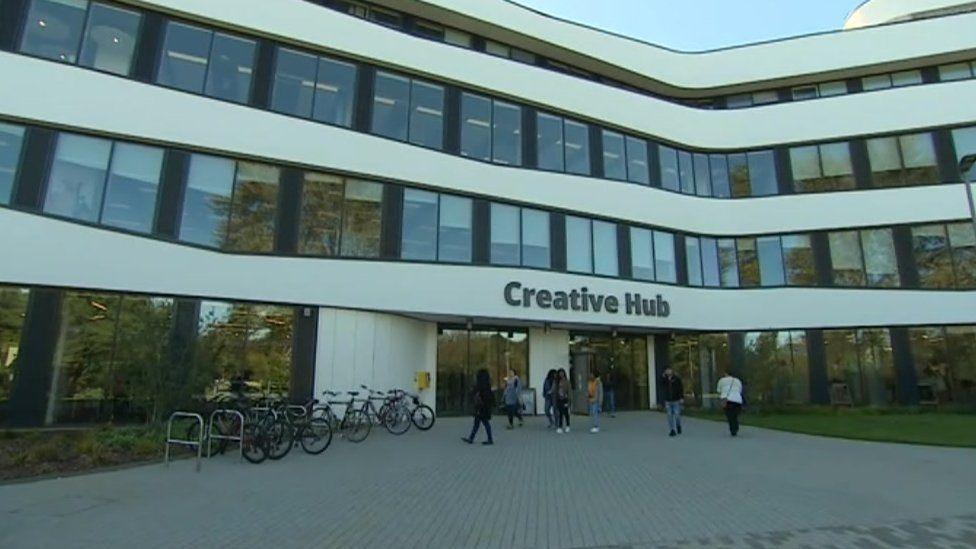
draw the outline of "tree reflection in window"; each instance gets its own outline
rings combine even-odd
[[[29,292],[26,288],[0,287],[0,410],[5,409],[5,404],[9,397],[18,367],[17,359],[20,347],[21,332],[25,321]]]
[[[229,227],[225,248],[232,251],[251,252],[269,252],[273,250],[278,188],[280,173],[278,168],[266,165],[239,161],[235,179]]]
[[[378,257],[380,250],[380,240],[383,185],[379,183],[353,179],[347,179],[346,184],[343,211],[343,228],[341,240],[341,255],[351,257]]]

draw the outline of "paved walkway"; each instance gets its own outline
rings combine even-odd
[[[404,548],[529,547],[685,547],[706,545],[728,547],[971,547],[976,545],[976,451],[845,441],[746,428],[733,440],[719,423],[688,419],[684,436],[668,439],[662,414],[632,413],[604,419],[604,432],[593,436],[584,429],[585,418],[575,418],[576,429],[562,436],[544,429],[544,419],[531,418],[524,428],[506,432],[496,417],[496,446],[464,445],[458,438],[469,426],[469,419],[442,419],[428,434],[412,431],[400,438],[377,432],[359,446],[337,439],[323,456],[307,456],[297,450],[283,460],[255,466],[224,457],[204,462],[202,474],[195,474],[189,461],[52,480],[0,486],[0,547],[143,547],[400,547]]]

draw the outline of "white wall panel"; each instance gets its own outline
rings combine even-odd
[[[551,369],[565,368],[568,372],[570,364],[569,349],[569,332],[565,330],[549,330],[548,334],[543,328],[530,328],[529,333],[529,343],[530,387],[536,388],[536,400],[537,414],[544,414],[544,395],[542,391],[547,372]]]

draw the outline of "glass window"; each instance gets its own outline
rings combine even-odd
[[[21,155],[25,131],[24,127],[0,123],[0,204],[9,204],[11,200]]]
[[[752,97],[753,105],[760,105],[773,103],[778,102],[778,92],[774,91],[761,91],[759,92],[753,92]]]
[[[383,25],[395,28],[400,28],[402,23],[400,14],[391,10],[382,9],[374,6],[370,6],[369,13],[369,19]]]
[[[521,107],[495,100],[493,104],[493,132],[492,136],[493,146],[493,161],[500,164],[516,166],[522,165],[522,136],[521,132],[522,120],[522,114]]]
[[[369,181],[350,179],[346,181],[343,209],[343,225],[341,237],[341,255],[349,257],[379,257],[382,213],[383,184]]]
[[[867,139],[868,153],[872,171],[872,182],[877,187],[886,187],[935,183],[940,179],[931,133],[924,133],[891,137]]]
[[[400,140],[407,140],[408,119],[411,113],[408,108],[410,91],[410,79],[401,76],[383,72],[377,72],[375,82],[372,128],[372,133]]]
[[[25,320],[30,292],[27,288],[0,286],[0,406],[7,408],[13,386],[16,381],[15,376],[21,369],[18,365],[18,353],[20,349],[21,334]]]
[[[560,171],[564,170],[563,122],[561,118],[539,112],[537,116],[537,143],[538,165],[540,169]]]
[[[862,385],[863,398],[866,403],[877,406],[889,405],[895,403],[896,385],[896,378],[889,332],[885,329],[857,330],[857,336],[860,368],[864,381]]]
[[[504,204],[492,203],[490,209],[491,220],[490,233],[490,263],[500,265],[520,265],[520,213],[518,207]]]
[[[821,145],[816,145],[791,148],[790,153],[792,171],[794,183],[794,189],[798,192],[830,191],[856,188],[848,143],[844,142]]]
[[[754,287],[759,286],[761,282],[756,247],[756,240],[753,238],[737,238],[736,242],[739,272],[739,279],[742,287]]]
[[[654,231],[654,249],[656,280],[659,282],[664,282],[677,283],[676,258],[674,246],[674,238],[672,234],[660,231]]]
[[[438,198],[437,193],[414,189],[404,189],[404,204],[402,234],[401,257],[406,259],[434,261],[437,256]]]
[[[972,223],[971,222],[947,224],[947,233],[952,252],[957,288],[976,288],[976,237]]]
[[[336,176],[314,172],[305,172],[302,190],[302,199],[298,252],[307,255],[332,256],[338,255],[341,229],[344,186],[342,178]]]
[[[256,47],[256,43],[252,40],[243,39],[238,37],[221,33],[214,33],[205,90],[206,95],[238,103],[246,103],[249,99]]]
[[[695,194],[694,166],[691,153],[684,151],[678,151],[680,184],[682,193],[687,194]]]
[[[847,142],[820,145],[819,150],[822,169],[823,183],[832,190],[852,189],[856,186],[850,154],[850,148]]]
[[[492,159],[492,124],[491,120],[492,112],[491,99],[467,93],[462,93],[461,100],[461,141],[460,152],[462,156],[488,161]]]
[[[792,91],[793,100],[797,101],[815,99],[819,97],[817,85],[808,85],[806,86],[794,87]]]
[[[627,180],[627,165],[624,139],[623,135],[603,129],[602,131],[603,151],[604,176],[611,179],[623,180]]]
[[[913,250],[920,282],[923,288],[952,288],[954,284],[952,265],[945,226],[940,224],[912,227],[913,245]]]
[[[45,212],[84,221],[95,222],[99,219],[107,170],[113,142],[108,140],[63,133],[59,137],[47,184],[47,192],[43,208]]]
[[[443,125],[444,91],[443,87],[413,80],[411,90],[411,111],[409,123],[409,142],[429,148],[438,149],[443,148]]]
[[[951,395],[954,401],[962,403],[969,403],[976,402],[976,326],[947,326],[945,330],[948,349],[948,361],[951,374]]]
[[[731,186],[731,196],[737,198],[751,196],[750,183],[749,164],[745,154],[738,153],[728,155],[728,167]]]
[[[837,286],[864,286],[866,281],[858,231],[843,231],[841,232],[831,232],[828,236],[832,269],[832,281]]]
[[[976,154],[976,126],[973,127],[954,129],[952,133],[956,154],[957,165],[966,156]],[[976,180],[976,168],[972,168],[968,175],[968,180],[972,181]]]
[[[510,56],[510,47],[506,45],[490,40],[486,40],[485,51],[489,54],[507,58]]]
[[[84,26],[86,10],[88,6],[87,0],[32,0],[25,25],[20,49],[22,52],[68,63],[75,63]]]
[[[957,63],[939,66],[940,81],[946,81],[961,80],[971,78],[973,74],[969,63],[963,62],[961,63]]]
[[[695,183],[696,195],[701,196],[708,197],[712,196],[709,159],[707,155],[703,154],[694,154],[694,165]]]
[[[863,249],[867,285],[877,287],[896,287],[900,286],[900,280],[891,229],[871,229],[861,231],[861,238]]]
[[[203,93],[213,33],[205,29],[180,23],[167,21],[161,60],[157,76],[157,83],[183,90],[198,93]]]
[[[232,196],[232,204],[230,220],[225,249],[244,252],[268,252],[273,251],[278,189],[280,171],[277,167],[249,162],[238,162],[234,188]]]
[[[271,103],[271,109],[275,111],[307,118],[312,114],[312,106],[317,65],[315,56],[284,48],[278,48],[277,55]]]
[[[626,144],[627,170],[627,179],[632,182],[645,185],[650,184],[647,151],[647,144],[644,140],[628,136],[625,138]]]
[[[438,260],[449,262],[471,262],[472,256],[472,199],[441,194],[438,245]]]
[[[651,230],[640,228],[630,227],[631,256],[632,272],[633,279],[653,281],[655,277],[654,268],[652,234]]]
[[[430,40],[443,41],[445,36],[445,28],[433,22],[425,21],[416,21],[414,27],[414,32],[416,35]]]
[[[785,279],[781,244],[779,236],[767,236],[757,238],[756,243],[760,272],[760,281],[762,286],[781,286],[785,284]]]
[[[844,95],[848,93],[847,85],[845,81],[835,81],[818,84],[819,97],[829,97],[833,96]]]
[[[907,70],[909,71],[904,71],[892,73],[891,78],[893,87],[900,87],[912,85],[922,84],[922,78],[920,70]]]
[[[530,52],[517,48],[512,48],[511,53],[511,59],[524,63],[533,65],[537,63],[537,59],[536,55]]]
[[[719,261],[720,265],[721,287],[739,287],[739,279],[737,257],[736,243],[734,239],[718,239],[718,245]]]
[[[522,246],[522,266],[549,269],[551,260],[550,249],[550,220],[548,212],[522,208],[521,212]]]
[[[725,155],[709,155],[710,172],[713,196],[719,198],[729,198],[731,194],[729,176],[729,170]]]
[[[686,261],[688,281],[688,284],[692,286],[703,286],[703,281],[702,266],[700,244],[698,237],[685,236],[684,240],[685,244]]]
[[[815,286],[817,282],[812,247],[809,235],[800,234],[784,235],[782,239],[783,257],[787,284],[793,286]]]
[[[128,77],[130,72],[141,21],[140,13],[94,2],[90,8],[88,21],[81,49],[79,65]]]
[[[470,34],[454,29],[449,28],[445,29],[444,40],[446,43],[470,49],[472,46],[472,37]]]
[[[865,91],[870,91],[884,89],[892,87],[890,75],[886,74],[881,75],[878,75],[862,78],[862,89]]]
[[[143,233],[151,232],[153,223],[164,153],[162,149],[127,143],[116,143],[113,152],[101,218],[103,224]]]
[[[661,145],[659,145],[660,176],[662,188],[673,191],[679,191],[680,187],[678,169],[677,151],[675,149]]]
[[[191,155],[183,206],[179,235],[181,241],[213,247],[218,247],[225,241],[235,174],[235,164],[232,160],[199,154]]]
[[[721,285],[720,280],[720,267],[717,242],[715,238],[700,237],[701,246],[702,266],[704,286],[711,287],[718,287]]]
[[[589,131],[587,126],[573,121],[565,120],[564,125],[566,154],[565,152],[566,172],[584,175],[590,175]]]
[[[731,109],[748,107],[752,106],[752,94],[746,93],[747,94],[742,94],[727,96],[726,103],[727,108]]]
[[[344,127],[350,127],[352,123],[356,87],[357,67],[353,64],[322,57],[318,61],[318,68],[315,87],[313,116],[315,120]]]
[[[573,216],[566,216],[566,238],[567,268],[570,272],[593,273],[592,256],[592,245],[591,224],[590,220]]]
[[[925,402],[947,403],[953,401],[952,389],[953,389],[952,372],[949,366],[948,350],[944,331],[942,327],[931,326],[927,327],[910,328],[911,350],[914,362],[919,400]]]
[[[594,262],[594,272],[601,275],[618,276],[619,272],[617,245],[617,226],[613,223],[602,221],[593,221],[593,240]]]
[[[748,153],[748,167],[749,171],[751,196],[766,196],[778,194],[778,189],[774,156],[773,151],[759,151]]]

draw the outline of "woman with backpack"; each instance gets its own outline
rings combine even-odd
[[[487,439],[481,444],[486,445],[493,445],[492,433],[490,424],[491,412],[495,404],[495,399],[491,388],[491,384],[489,374],[486,369],[482,369],[477,372],[475,386],[472,392],[474,423],[469,437],[462,437],[463,441],[472,445],[480,425],[484,425],[487,437]]]

